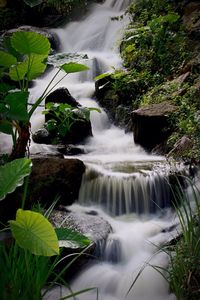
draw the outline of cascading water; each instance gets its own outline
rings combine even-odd
[[[79,146],[84,148],[85,154],[77,156],[86,163],[87,169],[82,181],[78,202],[70,207],[71,211],[84,210],[90,208],[111,224],[113,231],[105,242],[100,245],[100,262],[94,263],[85,270],[70,284],[73,291],[94,287],[98,288],[98,300],[165,300],[176,299],[169,292],[168,284],[159,273],[150,265],[158,265],[165,268],[169,262],[166,254],[158,251],[160,245],[167,241],[172,233],[164,231],[174,222],[169,206],[169,188],[164,171],[159,171],[159,165],[165,162],[163,157],[148,155],[141,147],[134,145],[132,134],[125,134],[122,130],[111,125],[105,112],[101,108],[101,113],[92,112],[91,117],[93,136],[86,144]],[[94,5],[86,18],[79,22],[72,22],[64,28],[56,30],[62,42],[62,51],[87,54],[89,58],[88,64],[91,70],[78,75],[70,76],[65,83],[67,87],[75,98],[83,105],[91,107],[98,107],[97,103],[91,97],[94,92],[94,84],[92,79],[99,74],[117,68],[121,65],[117,44],[122,34],[122,30],[128,21],[127,16],[117,21],[111,21],[113,17],[120,16],[131,1],[115,0],[108,0],[101,4]],[[96,289],[78,296],[76,299],[92,300],[97,299]],[[48,299],[60,299],[55,290],[52,294],[48,294]],[[141,269],[142,271],[134,286],[130,288]],[[53,74],[49,74],[45,79],[47,83]],[[63,296],[68,292],[62,289]]]
[[[163,253],[158,253],[158,247],[168,239],[170,234],[162,230],[172,225],[172,216],[169,208],[169,187],[164,173],[152,170],[152,166],[158,166],[165,161],[162,157],[148,155],[141,147],[134,145],[132,134],[125,134],[122,130],[111,125],[103,109],[101,113],[92,112],[91,117],[93,136],[85,145],[79,145],[84,148],[85,154],[79,156],[87,166],[87,170],[84,176],[77,205],[73,205],[70,210],[83,209],[88,206],[94,210],[111,224],[113,231],[102,247],[104,252],[99,263],[95,263],[77,277],[72,284],[73,291],[91,287],[97,287],[99,291],[99,300],[165,300],[174,299],[174,296],[169,294],[168,285],[161,275],[150,266],[155,264],[166,268],[168,261],[167,255]],[[91,107],[98,107],[97,103],[91,98],[94,92],[94,83],[93,79],[95,76],[121,66],[121,62],[118,52],[117,44],[128,21],[128,16],[113,22],[112,18],[120,16],[131,1],[127,0],[107,0],[102,4],[95,4],[85,19],[79,22],[73,22],[61,29],[55,29],[60,38],[63,52],[87,54],[90,70],[79,75],[75,74],[69,76],[56,87],[66,86],[70,92],[81,104]],[[42,94],[44,86],[48,84],[55,72],[51,70],[45,77],[37,80],[37,85],[31,91],[31,97],[35,99]],[[76,299],[97,300],[95,292],[89,292],[77,297]],[[36,124],[33,129],[39,127],[42,120],[38,113],[34,115],[32,122]],[[131,290],[128,292],[137,275],[146,263],[146,266]],[[59,296],[48,294],[48,299],[59,299]],[[32,143],[31,151],[38,147]]]

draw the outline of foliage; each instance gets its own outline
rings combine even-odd
[[[79,107],[75,108],[68,104],[61,103],[61,104],[50,102],[46,104],[46,110],[42,112],[47,115],[51,117],[50,118],[44,125],[44,127],[49,131],[47,132],[52,133],[57,137],[55,137],[57,142],[61,140],[69,133],[72,126],[72,125],[78,121],[87,122],[90,120],[90,111],[94,110],[100,112],[100,110],[96,108]]]
[[[122,56],[124,59],[126,67],[131,68],[135,68],[139,71],[146,69],[153,73],[158,72],[163,77],[172,73],[178,68],[187,56],[185,35],[183,30],[180,30],[180,17],[177,13],[169,12],[166,15],[158,16],[153,15],[151,20],[148,21],[147,24],[143,23],[138,25],[137,23],[130,26],[122,46]]]
[[[65,228],[56,228],[55,231],[62,246],[64,247],[68,247],[76,249],[77,248],[83,248],[89,245],[90,244],[90,240],[85,236],[71,229]]]
[[[0,200],[4,199],[5,197],[8,193],[12,193],[17,187],[23,185],[24,181],[24,178],[30,174],[31,172],[31,160],[29,159],[24,158],[22,159],[18,159],[8,163],[3,166],[0,166]]]
[[[72,245],[76,248],[84,248],[90,244],[89,239],[79,233],[64,228],[55,230],[46,217],[36,212],[18,209],[16,216],[16,220],[9,221],[12,236],[9,242],[3,240],[0,243],[0,266],[1,270],[0,279],[0,298],[4,300],[8,299],[12,300],[17,299],[29,299],[40,300],[50,287],[58,283],[58,281],[68,287],[62,276],[67,269],[81,254],[76,255],[60,272],[57,270],[58,264],[65,259],[60,259],[59,255],[59,240],[66,241],[67,245]],[[6,164],[0,169],[5,177],[1,184],[4,194],[11,192],[19,185],[21,185],[24,177],[30,174],[30,168],[31,164],[30,160],[23,158]],[[83,293],[91,289],[87,289],[75,293],[79,294]],[[69,288],[70,294],[67,298],[71,298],[73,294]],[[48,257],[57,255],[52,261]],[[8,175],[10,173],[11,180]]]
[[[50,256],[54,255],[59,254],[59,250],[58,239],[54,229],[47,219],[45,217],[38,213],[30,211],[25,211],[19,208],[16,214],[16,220],[9,221],[11,229],[13,235],[16,241],[23,249],[28,250],[35,255]]]
[[[141,106],[168,101],[178,106],[178,112],[172,115],[170,121],[171,129],[175,131],[170,138],[166,149],[172,149],[175,142],[184,135],[186,135],[193,140],[193,146],[187,155],[187,159],[194,158],[199,162],[199,147],[200,143],[199,126],[199,67],[199,48],[197,44],[196,38],[188,34],[187,29],[182,26],[182,10],[183,0],[178,2],[166,0],[137,0],[132,3],[128,10],[131,21],[126,31],[120,49],[126,71],[116,71],[112,77],[112,88],[116,94],[122,99],[122,104],[130,106],[132,101],[132,108],[136,109]],[[179,76],[185,74],[189,71],[189,76],[179,82]]]
[[[13,242],[8,248],[1,240],[0,247],[0,265],[1,269],[0,280],[0,295],[2,300],[11,299],[9,300],[22,299],[32,299],[37,300],[41,299],[41,291],[47,282],[49,277],[51,268],[50,265],[50,261],[48,257],[34,255],[26,251]]]
[[[200,239],[200,228],[199,224],[200,220],[200,194],[199,190],[190,183],[190,188],[191,188],[193,203],[189,200],[183,191],[179,193],[179,199],[181,199],[182,207],[178,208],[177,211],[178,216],[181,226],[182,233],[182,237],[175,247],[175,255],[171,254],[171,266],[169,271],[171,290],[175,293],[178,300],[184,300],[189,299],[194,300],[199,299],[200,295]]]
[[[0,58],[1,76],[8,74],[11,80],[18,82],[21,91],[16,91],[8,90],[5,92],[6,84],[0,84],[0,90],[4,91],[3,96],[0,100],[0,131],[11,135],[13,140],[13,151],[10,157],[14,158],[23,157],[25,154],[27,145],[30,138],[30,118],[36,109],[52,89],[56,86],[58,82],[54,82],[57,75],[64,70],[65,73],[61,79],[62,80],[67,74],[81,71],[85,71],[89,68],[84,65],[76,63],[66,63],[58,67],[58,71],[47,86],[40,98],[35,101],[30,108],[28,104],[29,94],[29,82],[44,73],[47,63],[46,63],[50,48],[50,44],[48,40],[45,36],[34,32],[18,31],[13,34],[10,38],[5,41],[5,50],[0,52]]]

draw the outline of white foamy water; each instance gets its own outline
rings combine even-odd
[[[90,266],[72,282],[72,291],[93,287],[98,288],[98,300],[169,300],[176,299],[169,292],[167,281],[150,265],[158,265],[165,268],[169,262],[166,254],[158,251],[160,245],[167,241],[171,233],[165,233],[161,231],[174,223],[173,216],[168,208],[168,189],[164,177],[164,173],[152,171],[152,165],[166,162],[163,157],[149,155],[140,147],[134,144],[132,134],[125,134],[124,131],[110,124],[107,116],[102,108],[102,113],[95,112],[91,113],[93,136],[85,144],[80,146],[86,153],[77,157],[83,160],[87,167],[83,180],[77,205],[73,205],[72,210],[84,210],[88,208],[95,210],[112,225],[113,231],[109,236],[105,246],[102,250],[104,254],[100,262]],[[91,67],[89,71],[68,76],[55,87],[57,88],[63,86],[68,88],[70,92],[80,103],[89,107],[99,107],[92,97],[94,90],[94,83],[93,78],[103,72],[109,72],[116,68],[122,67],[118,49],[119,41],[123,33],[123,29],[128,22],[128,15],[118,21],[114,21],[111,19],[120,16],[131,1],[127,0],[107,0],[102,4],[95,4],[86,18],[78,22],[71,22],[63,28],[55,29],[61,40],[61,47],[63,52],[87,54],[89,59],[85,62]],[[37,99],[42,93],[56,72],[53,70],[43,77],[37,80],[35,87],[31,89],[31,101]],[[39,108],[32,118],[32,130],[34,131],[41,126],[43,119],[40,113],[43,108]],[[54,290],[43,299],[54,300],[59,299],[66,293],[63,288],[60,295],[60,290]],[[89,292],[76,297],[77,300],[93,300],[97,299],[95,292]],[[46,151],[49,146],[32,144],[31,152]],[[132,289],[127,294],[139,271],[145,267]],[[109,261],[108,257],[118,256],[116,263]],[[58,77],[57,82],[65,75],[61,72]],[[7,139],[3,143],[6,149]],[[116,242],[118,246],[111,246]],[[3,140],[1,135],[1,145]]]
[[[78,146],[84,149],[85,154],[76,156],[84,161],[87,167],[82,183],[77,204],[68,208],[74,211],[94,210],[111,224],[113,231],[100,250],[103,254],[99,261],[86,268],[71,284],[73,292],[92,287],[97,288],[90,292],[76,296],[76,300],[97,300],[96,290],[98,289],[98,300],[171,300],[176,298],[170,294],[167,282],[151,265],[158,265],[167,269],[168,263],[168,256],[164,253],[158,251],[160,246],[167,241],[172,233],[165,233],[161,231],[167,228],[175,222],[169,208],[169,187],[166,181],[164,172],[152,171],[152,165],[165,163],[164,158],[147,154],[142,148],[134,144],[132,134],[126,134],[120,129],[111,124],[102,108],[100,113],[92,112],[91,117],[93,136],[84,144]],[[87,18],[79,22],[72,22],[64,28],[56,30],[62,41],[62,50],[66,52],[87,53],[90,60],[88,64],[92,70],[71,76],[66,80],[66,85],[74,97],[79,99],[80,104],[90,107],[99,107],[95,100],[91,99],[94,89],[92,78],[99,74],[121,66],[121,60],[118,53],[118,42],[122,34],[122,30],[128,22],[127,16],[120,21],[111,21],[111,17],[119,16],[131,1],[115,0],[107,0],[102,4],[94,5]],[[58,299],[68,293],[65,289],[54,289],[45,299]],[[141,274],[129,293],[127,293],[141,269]]]

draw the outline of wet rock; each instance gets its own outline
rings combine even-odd
[[[60,145],[57,149],[58,151],[64,155],[78,155],[86,153],[83,151],[85,150],[78,147],[74,147],[73,145],[69,145],[65,146],[66,145]]]
[[[161,103],[149,105],[141,108],[132,112],[132,120],[133,124],[134,140],[136,144],[140,144],[142,146],[148,151],[150,151],[158,145],[165,142],[173,130],[170,127],[168,119],[170,115],[178,109],[177,107],[166,101]]]
[[[67,247],[65,247],[63,242],[62,256],[65,257],[68,255],[74,254],[76,253],[76,258],[71,267],[66,270],[65,277],[67,279],[73,279],[71,278],[77,274],[82,268],[86,264],[90,262],[94,259],[99,251],[98,247],[107,239],[108,235],[112,232],[112,228],[110,224],[100,216],[88,214],[87,212],[69,212],[62,209],[61,211],[55,210],[51,215],[50,220],[54,227],[71,228],[69,229],[74,230],[86,236],[91,240],[91,244],[83,252],[83,248],[79,249],[75,249]],[[71,255],[67,261],[65,258],[63,266],[60,266],[61,270],[68,261],[70,263]],[[77,253],[79,253],[82,252],[82,256],[78,256]],[[70,207],[66,209],[70,209]]]
[[[26,197],[25,208],[29,209],[35,204],[39,203],[43,207],[49,207],[53,202],[57,198],[59,198],[58,204],[69,205],[73,203],[78,197],[79,189],[81,184],[82,176],[85,170],[85,166],[82,161],[75,159],[66,159],[55,157],[39,157],[31,159],[33,164],[31,175],[29,176],[28,187],[28,191]],[[18,187],[14,193],[7,195],[6,199],[0,202],[0,222],[6,222],[10,219],[15,218],[16,210],[21,207],[23,194],[24,194],[24,187]]]
[[[36,132],[32,134],[32,138],[35,143],[42,144],[50,144],[52,143],[51,138],[51,136],[47,129],[43,128],[40,128],[40,129],[36,131]]]
[[[63,87],[57,89],[48,95],[45,100],[45,104],[50,103],[48,102],[59,103],[66,103],[72,106],[73,107],[77,107],[81,105],[72,97],[72,96],[67,88]]]
[[[46,158],[40,158],[36,158],[32,160],[33,165],[29,183],[31,191],[31,194],[29,195],[30,203],[34,203],[36,200],[43,204],[50,205],[58,195],[60,204],[68,205],[72,203],[77,199],[82,178],[85,168],[83,162],[77,159]]]
[[[38,33],[45,36],[49,41],[53,50],[59,50],[59,44],[60,44],[58,36],[57,37],[56,33],[50,32],[48,29],[44,28],[40,28],[32,26],[20,26],[20,27],[8,30],[3,33],[2,37],[4,37],[11,36],[14,32],[23,31],[30,31]]]
[[[91,211],[85,212],[69,212],[69,213],[65,211],[54,211],[51,216],[51,220],[52,224],[56,227],[69,228],[73,230],[76,230],[90,238],[92,242],[96,243],[101,240],[105,240],[112,231],[112,228],[110,224],[100,216],[92,214],[87,213]],[[70,207],[67,208],[70,210]]]

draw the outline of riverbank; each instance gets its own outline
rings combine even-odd
[[[156,139],[156,136],[160,134],[163,139],[157,139],[153,145],[143,145],[148,150],[183,160],[192,162],[199,163],[200,152],[200,134],[199,111],[200,107],[199,100],[200,93],[199,70],[199,49],[200,29],[199,16],[200,6],[197,1],[179,1],[175,3],[167,0],[163,1],[142,1],[138,0],[129,7],[128,11],[131,21],[127,29],[120,48],[124,64],[125,69],[116,70],[108,79],[109,83],[105,86],[106,92],[101,94],[99,100],[101,104],[109,103],[106,109],[111,112],[110,114],[115,124],[126,127],[130,120],[133,111],[137,113],[139,108],[139,115],[146,115],[149,119],[160,114],[161,117],[167,114],[168,118],[164,125],[160,122],[155,126],[161,128],[161,132],[157,132],[154,125],[150,133],[151,122],[145,124],[146,120],[141,125],[143,134],[146,131]],[[172,113],[168,113],[165,108],[172,104],[176,109]],[[142,144],[142,139],[136,139],[138,135],[135,138],[135,142]],[[163,114],[160,108],[162,102],[165,107]],[[152,104],[155,110],[152,116]],[[133,120],[133,127],[138,125],[134,123],[136,118]],[[155,118],[152,118],[152,122],[155,122]],[[139,121],[143,122],[142,117]]]

